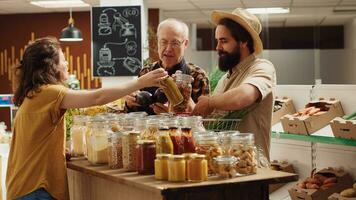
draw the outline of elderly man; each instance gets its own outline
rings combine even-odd
[[[208,95],[210,91],[208,78],[204,70],[194,64],[188,63],[184,60],[184,54],[189,42],[188,38],[189,32],[188,27],[183,21],[171,18],[165,20],[160,23],[157,29],[158,49],[159,60],[143,68],[139,74],[139,76],[158,68],[164,68],[170,76],[178,70],[182,71],[182,73],[191,75],[194,79],[192,86],[192,90],[191,99],[188,105],[187,111],[192,111],[193,108],[198,99],[202,95]],[[156,103],[148,107],[142,106],[136,102],[136,98],[137,92],[133,93],[133,94],[126,96],[126,108],[128,112],[137,111],[145,111],[149,114],[157,114],[168,111],[168,106],[161,103]],[[144,88],[144,90],[149,92],[153,95],[157,89],[157,87]]]
[[[232,111],[243,111],[247,112],[238,126],[239,132],[253,133],[255,137],[255,142],[258,148],[262,149],[265,156],[269,159],[271,123],[273,100],[273,89],[276,83],[275,69],[272,63],[267,60],[255,57],[262,52],[263,48],[262,42],[259,36],[262,28],[258,18],[243,9],[237,8],[232,13],[221,11],[212,11],[211,20],[217,25],[215,33],[215,37],[217,41],[217,49],[219,57],[219,69],[227,72],[219,81],[212,97],[205,96],[201,97],[193,110],[193,114],[205,116],[212,114],[222,113],[226,114]]]

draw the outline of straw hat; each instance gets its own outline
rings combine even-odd
[[[214,24],[218,24],[219,21],[224,18],[227,18],[232,20],[239,24],[246,29],[251,36],[253,40],[254,46],[254,54],[258,54],[262,52],[263,48],[263,44],[259,36],[260,32],[261,34],[262,26],[258,18],[244,9],[240,8],[236,8],[236,9],[231,12],[232,13],[229,12],[218,10],[213,11],[211,15],[211,20]]]

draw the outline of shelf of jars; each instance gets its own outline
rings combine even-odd
[[[268,195],[268,183],[285,182],[297,180],[297,175],[293,174],[276,172],[265,168],[257,168],[263,164],[263,157],[257,149],[254,142],[254,135],[252,134],[229,130],[218,133],[210,130],[219,127],[234,129],[237,124],[235,120],[209,120],[207,125],[201,117],[193,116],[179,116],[165,115],[147,116],[143,113],[115,114],[106,113],[93,116],[75,115],[73,121],[73,125],[71,129],[71,155],[75,157],[85,156],[86,160],[73,158],[68,164],[68,168],[83,173],[122,183],[134,184],[147,187],[146,181],[150,182],[150,190],[158,189],[164,191],[171,188],[204,187],[214,185],[224,185],[233,183],[250,182],[245,184],[260,184],[265,185],[261,194]],[[140,176],[148,178],[142,184]]]

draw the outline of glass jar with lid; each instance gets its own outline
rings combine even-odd
[[[214,166],[214,161],[213,159],[218,156],[222,155],[222,150],[218,143],[218,136],[213,132],[208,131],[206,132],[199,132],[199,133],[195,139],[196,141],[196,153],[205,155],[208,163],[208,170],[209,174],[214,174],[216,170]]]
[[[123,169],[125,169],[127,171],[136,171],[137,169],[137,164],[136,157],[137,159],[136,150],[137,142],[139,138],[140,132],[134,131],[126,131],[128,132],[124,132],[122,136],[122,145],[123,165]]]
[[[160,130],[158,136],[156,140],[156,153],[159,154],[165,153],[168,154],[172,154],[174,153],[174,149],[172,141],[169,135],[169,134],[168,130]]]
[[[237,173],[242,174],[255,174],[257,170],[256,148],[254,142],[254,135],[250,133],[242,133],[234,135],[231,138],[231,146],[229,154],[238,158],[240,160],[239,161],[236,165],[236,169]]]
[[[94,165],[105,164],[109,163],[108,162],[108,131],[110,131],[111,130],[104,118],[100,116],[97,116],[92,118],[92,119],[88,124],[88,129],[86,138],[87,150],[87,158],[90,163]]]
[[[155,165],[154,164],[155,174],[155,178],[159,180],[168,180],[168,159],[171,154],[156,154]]]
[[[180,126],[179,122],[177,118],[172,118],[166,123],[168,123],[169,133],[170,136],[172,141],[174,150],[174,154],[176,155],[184,153],[184,147],[182,143],[181,136]]]
[[[176,113],[186,113],[188,110],[188,104],[190,100],[192,91],[192,86],[191,84],[193,80],[194,80],[192,76],[187,74],[183,74],[182,71],[178,70],[177,70],[175,74],[175,81],[178,88],[183,97],[183,102],[180,103],[180,104],[173,106],[173,112]]]
[[[154,164],[156,153],[155,141],[153,140],[138,140],[136,150],[137,170],[139,175],[140,174],[146,175],[149,174],[154,174]]]
[[[208,167],[207,163],[206,156],[201,154],[195,154],[197,155],[193,155],[190,159],[186,160],[187,164],[187,180],[191,182],[197,182],[206,181],[208,176]]]
[[[172,155],[169,157],[168,164],[168,181],[180,182],[186,180],[186,165],[185,160],[183,155]]]
[[[190,120],[190,117],[182,117],[181,120],[181,142],[183,146],[185,154],[186,153],[194,153],[196,148],[194,139],[192,135],[192,128]]]
[[[148,140],[155,140],[157,136],[159,131],[160,121],[159,119],[155,118],[150,118],[152,119],[148,119],[146,123],[146,127],[141,133],[141,139]]]
[[[216,165],[217,173],[220,177],[225,178],[231,178],[236,176],[236,171],[235,166],[238,161],[238,160],[236,157],[227,155],[222,155],[224,156],[218,156],[215,158],[214,159],[214,164]]]
[[[118,169],[123,167],[122,152],[122,133],[120,132],[111,132],[109,135],[108,142],[109,140],[108,153],[108,164],[109,168],[114,169]]]
[[[222,131],[217,133],[218,137],[218,143],[220,146],[222,150],[224,155],[229,155],[229,150],[231,149],[232,141],[232,137],[235,135],[239,134],[239,131]]]
[[[73,124],[71,128],[70,143],[71,144],[70,147],[71,155],[74,156],[84,156],[84,155],[86,151],[86,146],[85,135],[87,130],[86,125],[87,117],[82,115],[74,115],[73,118]]]

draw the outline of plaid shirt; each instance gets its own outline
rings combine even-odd
[[[209,80],[206,72],[201,68],[191,63],[186,63],[184,59],[182,61],[171,68],[171,69],[167,70],[168,74],[170,75],[174,74],[177,70],[181,70],[183,74],[187,74],[191,75],[194,79],[192,83],[192,92],[191,96],[194,102],[197,102],[199,97],[202,95],[207,95],[210,93],[210,89]],[[157,61],[145,66],[139,73],[139,77],[149,72],[159,68],[163,68],[160,63],[161,62]],[[135,108],[128,108],[126,109],[130,112],[135,111],[145,111],[149,114],[154,114],[153,110],[150,108],[143,108],[137,107]],[[157,88],[158,87],[150,87],[148,88],[143,88],[142,90],[150,92],[153,95]]]

